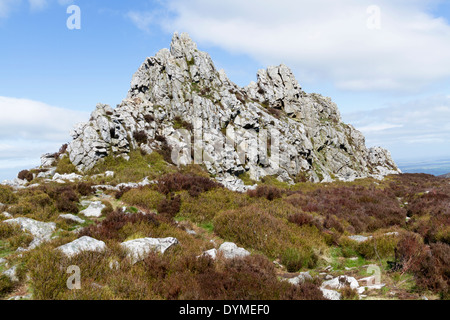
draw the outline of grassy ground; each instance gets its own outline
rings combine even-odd
[[[424,295],[431,299],[449,299],[450,239],[450,185],[447,180],[425,175],[403,175],[386,177],[383,181],[364,179],[349,183],[337,182],[326,184],[299,183],[290,186],[268,176],[258,184],[258,189],[245,193],[237,193],[225,189],[210,179],[208,173],[198,166],[176,168],[166,163],[160,154],[143,155],[135,150],[129,162],[122,159],[108,158],[89,172],[83,182],[60,184],[35,180],[40,186],[14,192],[11,188],[0,186],[0,202],[5,203],[5,210],[17,217],[26,217],[45,222],[55,221],[58,229],[52,240],[33,250],[19,254],[16,250],[19,246],[26,247],[32,238],[27,234],[0,221],[0,257],[7,260],[0,264],[0,272],[17,265],[19,282],[13,283],[4,277],[0,278],[0,298],[24,296],[31,292],[34,299],[317,299],[322,297],[318,288],[325,277],[347,275],[359,279],[369,276],[368,266],[375,265],[380,268],[383,288],[363,293],[365,299],[421,299]],[[139,263],[131,265],[119,243],[144,237],[175,237],[181,243],[164,254],[151,254]],[[87,235],[105,242],[108,249],[102,253],[84,253],[72,258],[65,257],[54,249],[83,235]],[[204,251],[219,247],[224,241],[231,241],[251,252],[251,257],[233,260],[198,258]],[[117,191],[100,190],[95,192],[93,185],[140,181],[146,177],[157,182],[148,186]],[[81,200],[101,201],[107,206],[100,218],[86,218],[80,212],[87,207],[80,204]],[[82,290],[67,290],[67,268],[72,265],[80,266],[82,276]],[[281,281],[279,277],[292,277],[303,271],[310,271],[316,280],[297,286]],[[58,218],[61,213],[73,213],[87,221],[81,225]],[[59,171],[70,174],[74,169],[65,159],[57,165]],[[367,242],[359,243],[348,237],[356,234],[371,237]],[[343,298],[355,299],[355,293],[343,291]],[[102,174],[112,170],[116,175],[106,178]],[[243,176],[247,184],[254,184],[247,176]],[[129,214],[125,215],[120,211],[124,206]]]

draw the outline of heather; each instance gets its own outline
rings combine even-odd
[[[7,276],[0,276],[0,295],[5,299],[26,286],[34,299],[226,299],[236,300],[281,299],[324,299],[321,288],[323,274],[334,277],[345,275],[360,278],[367,277],[367,265],[377,265],[381,270],[384,289],[366,291],[362,294],[348,287],[337,290],[343,299],[354,300],[364,296],[387,299],[417,299],[424,295],[434,299],[449,299],[449,229],[450,185],[447,180],[425,175],[392,175],[379,182],[371,179],[321,184],[302,182],[292,185],[275,182],[272,178],[265,179],[247,192],[233,192],[219,184],[200,166],[172,168],[157,153],[151,156],[135,153],[137,158],[128,164],[119,160],[107,161],[92,172],[101,177],[86,176],[82,181],[61,183],[34,178],[28,184],[39,184],[18,190],[1,186],[2,210],[10,213],[14,218],[23,217],[45,222],[55,222],[57,227],[52,237],[36,248],[19,254],[18,249],[28,247],[36,236],[12,224],[4,223],[8,218],[0,215],[0,256],[7,262],[0,265],[1,272],[16,264],[18,280],[13,281]],[[146,238],[161,239],[175,237],[179,243],[164,253],[148,252],[138,263],[131,263],[121,243]],[[72,257],[64,256],[57,248],[82,237],[89,237],[105,243],[107,248],[101,252],[84,252]],[[225,242],[231,242],[249,251],[249,256],[227,259],[220,254],[214,259],[203,253]],[[134,167],[135,161],[143,163],[132,176],[137,179],[147,174],[152,183],[139,186],[126,185],[112,189],[97,186],[100,182],[114,187]],[[69,290],[66,285],[68,275],[65,271],[70,265],[78,265],[82,271],[83,286],[81,290]],[[83,214],[93,200],[103,205],[100,216],[88,217]],[[287,280],[307,271],[312,275],[312,280],[291,285]],[[72,214],[83,220],[82,224],[60,218],[61,214]],[[109,178],[101,178],[104,169],[120,173]],[[354,236],[362,237],[366,241],[357,241]]]

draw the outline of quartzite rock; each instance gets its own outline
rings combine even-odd
[[[207,53],[199,51],[196,45],[186,33],[180,34],[175,33],[170,49],[164,49],[145,61],[134,75],[127,98],[114,109],[106,105],[99,104],[88,122],[78,125],[72,132],[73,140],[68,147],[70,159],[82,172],[90,169],[101,159],[110,154],[128,159],[130,150],[139,147],[148,152],[165,146],[159,137],[163,136],[172,150],[172,159],[177,164],[184,165],[195,161],[202,164],[228,188],[238,191],[249,189],[236,177],[246,171],[254,181],[270,175],[287,182],[308,179],[315,182],[329,182],[337,179],[347,181],[367,177],[381,178],[386,175],[400,173],[388,151],[381,148],[366,149],[364,135],[351,126],[343,123],[337,106],[331,99],[314,93],[308,94],[303,91],[288,66],[282,65],[258,71],[257,80],[244,88],[239,87],[228,79],[224,71],[218,71]],[[195,136],[193,149],[190,135]]]

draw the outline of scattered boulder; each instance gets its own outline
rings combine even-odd
[[[80,175],[74,173],[68,174],[61,174],[57,173],[53,176],[52,180],[55,181],[65,181],[74,182],[82,179],[83,177]]]
[[[115,174],[113,171],[106,171],[105,173],[105,177],[109,178],[113,178]]]
[[[213,249],[206,251],[201,255],[204,256],[208,256],[212,258],[214,260],[215,260],[217,256],[217,251],[218,253],[217,249]]]
[[[6,218],[8,218],[9,219],[14,217],[9,213],[7,212],[2,212],[4,213],[0,214]]]
[[[84,236],[72,242],[59,247],[56,249],[62,251],[66,256],[71,257],[86,251],[96,252],[100,252],[106,250],[106,244],[103,242],[87,236]]]
[[[41,163],[41,167],[45,168],[53,166],[56,160],[55,155],[55,153],[46,153],[48,154],[44,154],[40,157]]]
[[[320,288],[325,298],[331,300],[341,300],[341,294],[338,292],[334,290],[324,289],[325,288]]]
[[[230,242],[224,242],[220,247],[218,251],[219,252],[225,257],[223,258],[230,259],[244,257],[250,255],[250,252],[244,249],[239,247],[235,244]]]
[[[152,251],[155,251],[163,254],[166,250],[175,245],[179,244],[178,239],[171,237],[166,238],[144,238],[133,240],[128,241],[121,243],[121,246],[128,252],[128,256],[133,264],[134,264],[145,259],[148,254]]]
[[[353,236],[349,236],[348,238],[359,243],[362,243],[367,241],[373,239],[373,236],[369,236],[355,235],[351,235]],[[382,235],[383,236],[397,236],[400,234],[397,232],[390,232]]]
[[[377,283],[376,282],[376,278],[375,276],[372,276],[364,278],[358,280],[359,284],[360,284],[360,288],[358,288],[358,293],[361,294],[365,292],[367,290],[379,290],[386,286],[385,284]]]
[[[11,279],[11,281],[15,282],[19,281],[19,279],[17,275],[17,266],[13,266],[13,267],[3,272],[2,274],[6,276]]]
[[[309,272],[309,271],[307,272],[303,272],[299,275],[293,278],[287,279],[285,280],[288,281],[290,283],[294,285],[298,285],[303,283],[307,281],[312,281],[313,279]]]
[[[37,178],[50,178],[54,176],[56,169],[55,167],[51,168],[50,168],[46,171],[45,171],[38,173]]]
[[[372,237],[373,236],[365,237],[367,236],[357,235],[352,235],[354,236],[349,236],[349,240],[350,239],[352,240],[360,243],[365,242],[371,239]]]
[[[102,211],[106,206],[99,201],[93,201],[95,202],[91,202],[88,208],[80,212],[82,214],[87,217],[101,217],[102,213]]]
[[[85,223],[85,220],[82,219],[72,214],[61,214],[59,217],[63,219],[68,220],[81,224]]]
[[[33,249],[39,245],[43,242],[50,240],[52,235],[56,229],[56,224],[53,222],[49,222],[47,223],[34,220],[33,219],[20,217],[21,218],[11,219],[4,221],[6,223],[19,225],[23,231],[27,231],[34,236],[34,239],[30,245],[28,249]]]
[[[12,180],[5,180],[0,184],[12,187],[14,189],[24,189],[28,183],[28,181],[26,180],[22,180],[18,178],[16,178]]]
[[[322,283],[321,288],[328,289],[333,289],[337,290],[342,289],[346,287],[350,287],[352,289],[356,289],[360,286],[358,282],[355,278],[344,275],[335,278],[331,280],[326,281]]]
[[[17,300],[15,301],[22,300],[30,300],[34,297],[33,296],[30,292],[29,294],[25,295],[14,296],[8,299],[9,300]]]

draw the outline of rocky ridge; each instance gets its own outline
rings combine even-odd
[[[237,177],[246,172],[252,180],[259,180],[266,176],[276,176],[280,181],[289,182],[299,181],[330,182],[334,180],[351,181],[355,179],[370,177],[381,178],[386,175],[400,172],[388,151],[381,148],[366,149],[364,136],[352,126],[343,123],[337,106],[331,99],[314,93],[308,94],[303,91],[289,67],[282,65],[258,71],[256,80],[243,89],[230,81],[223,70],[218,71],[209,55],[198,50],[196,45],[186,33],[173,35],[170,49],[163,49],[145,61],[134,75],[127,98],[114,109],[107,105],[99,104],[88,122],[77,125],[71,134],[73,138],[67,149],[71,161],[80,171],[85,172],[94,167],[97,162],[111,154],[127,159],[130,151],[139,148],[149,153],[162,148],[171,148],[173,162],[179,165],[186,165],[194,162],[205,166],[210,173],[226,186],[232,189],[242,189],[244,183]],[[49,155],[43,155],[43,165],[50,163]]]

